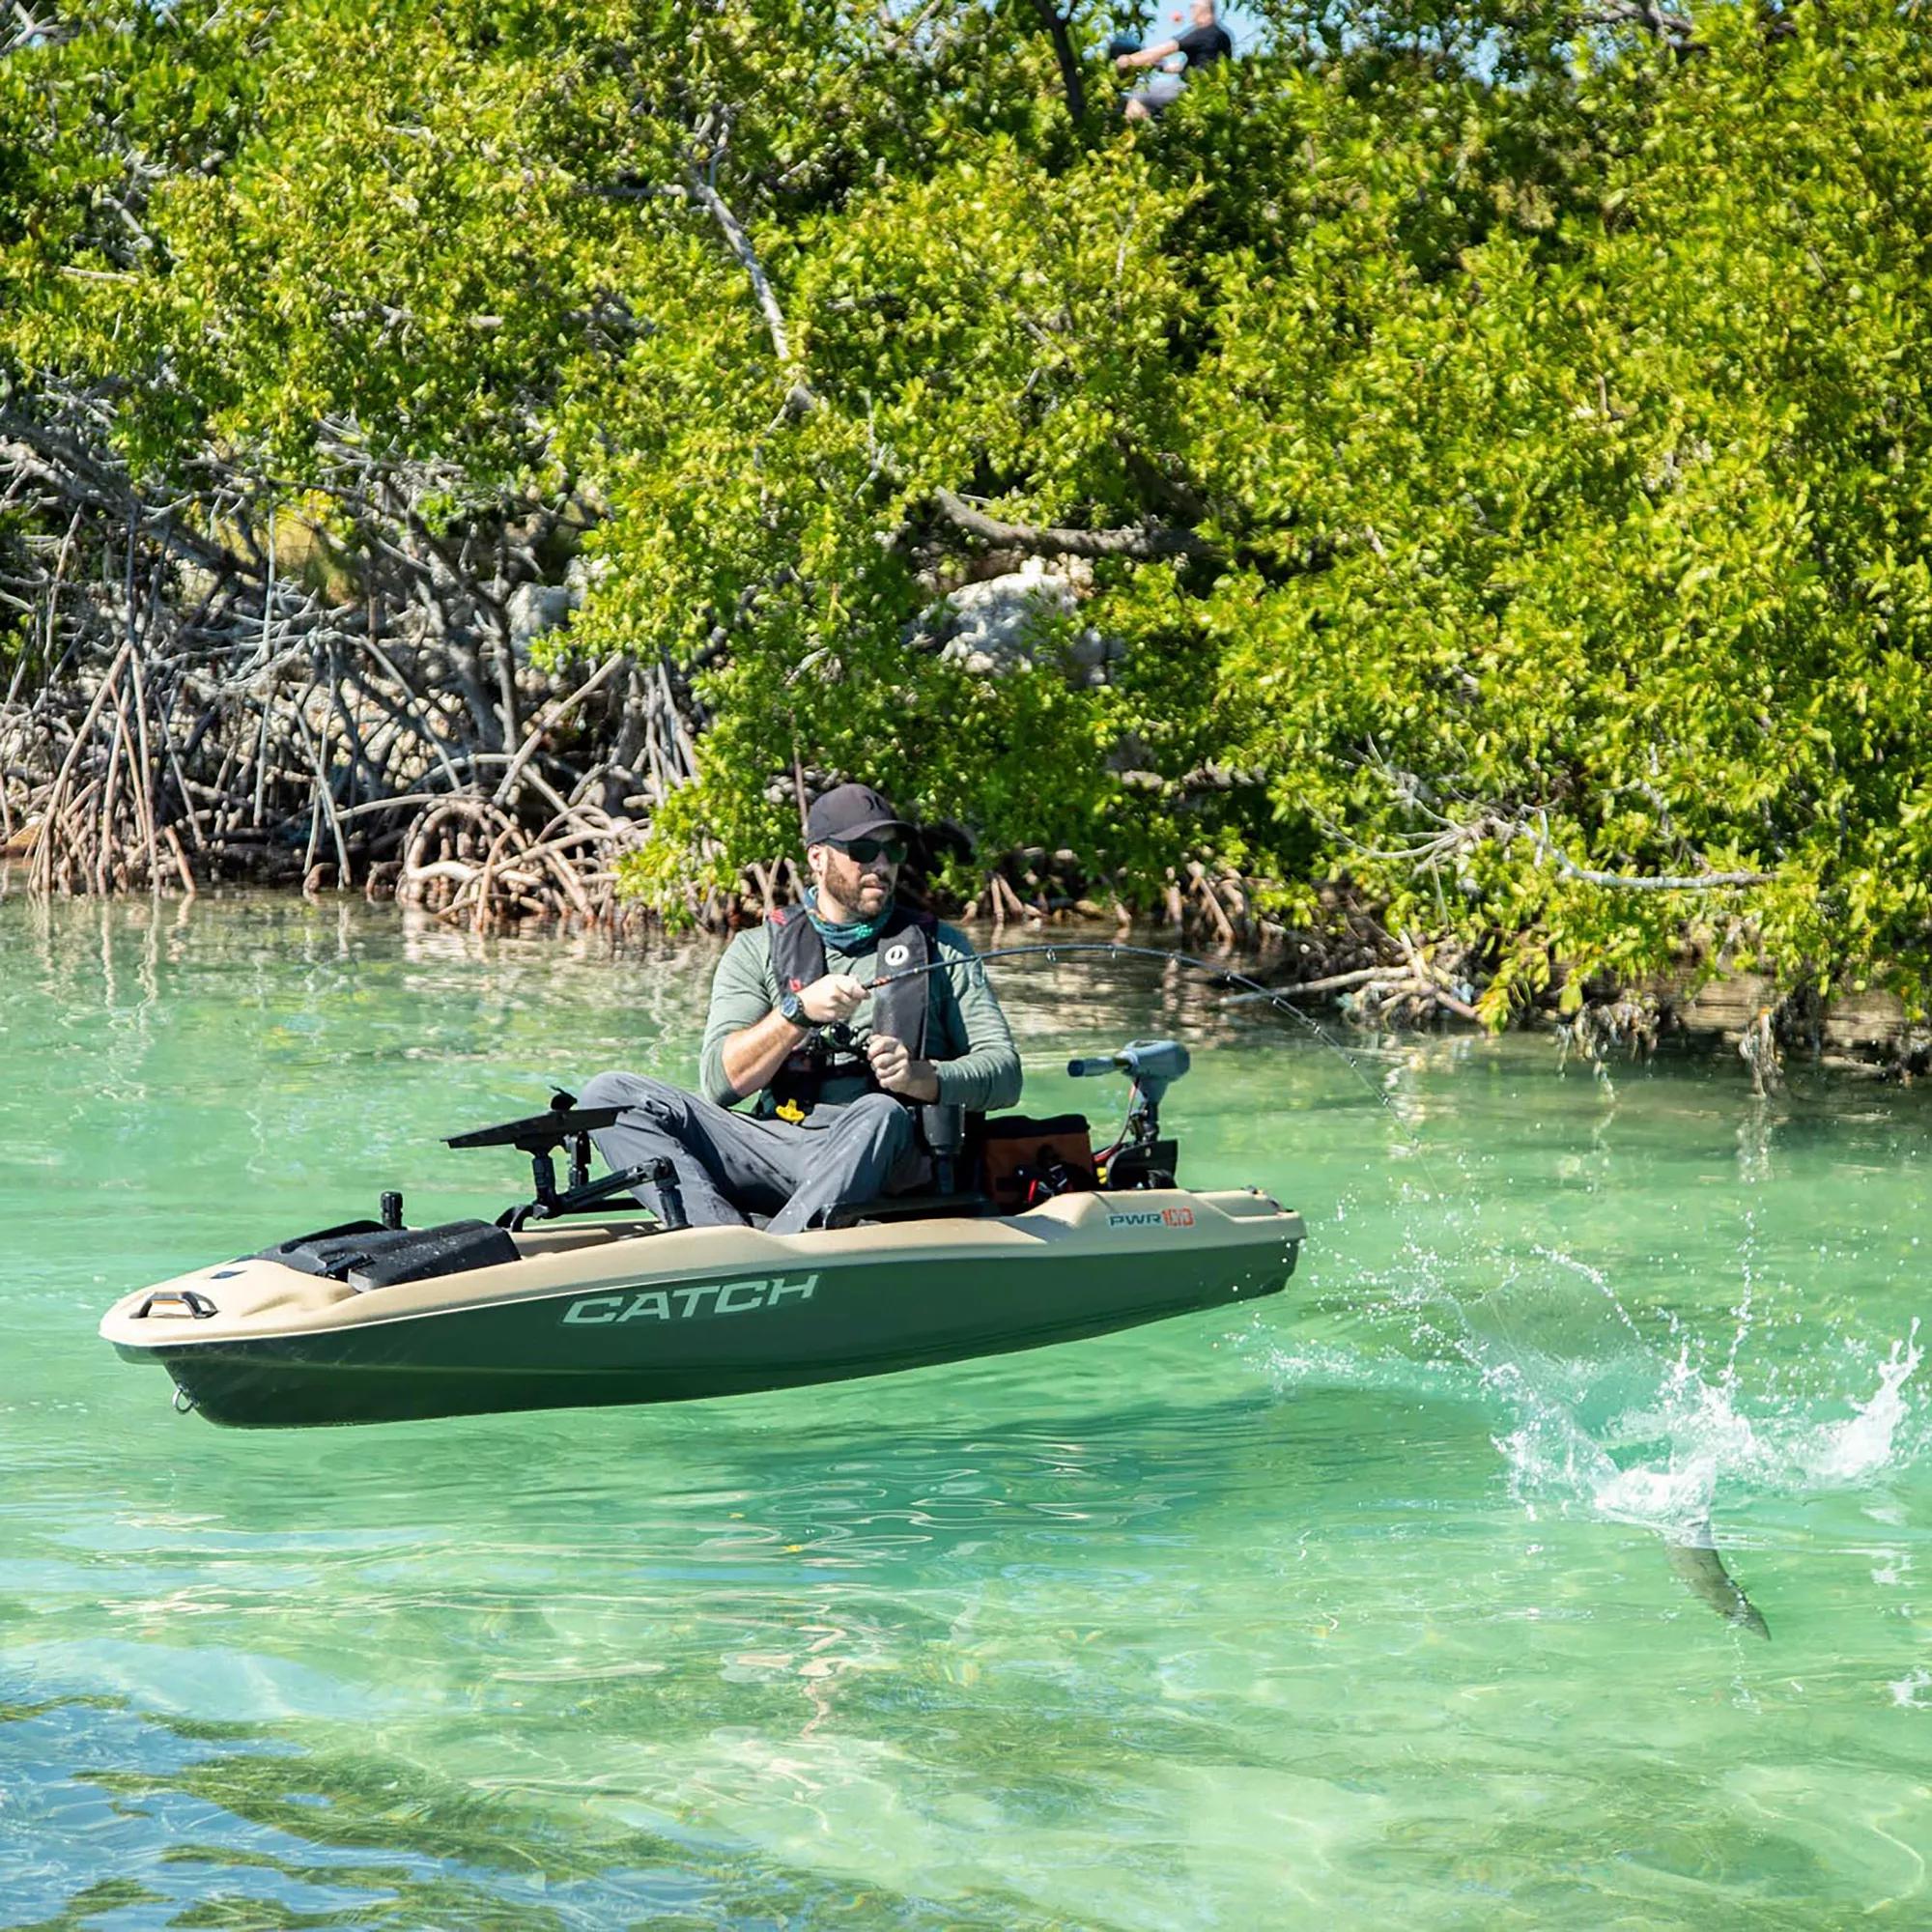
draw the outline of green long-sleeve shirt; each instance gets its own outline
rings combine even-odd
[[[1021,1091],[1021,1065],[1007,1022],[969,942],[957,929],[940,923],[930,938],[931,957],[962,963],[927,975],[928,1006],[925,1057],[933,1062],[939,1100],[974,1111],[991,1111],[1016,1104]],[[761,925],[735,934],[715,971],[700,1064],[700,1091],[712,1101],[729,1107],[739,1099],[724,1074],[724,1045],[728,1037],[763,1019],[778,1004],[780,993],[771,960],[770,928]],[[876,944],[849,952],[826,941],[827,970],[868,980],[879,976]],[[869,1090],[863,1076],[827,1083],[824,1103],[839,1105]],[[874,1000],[867,998],[848,1024],[860,1048],[869,1036]]]

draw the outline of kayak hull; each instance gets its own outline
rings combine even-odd
[[[1173,1189],[1062,1197],[1017,1216],[887,1223],[778,1237],[740,1228],[641,1234],[638,1223],[539,1228],[517,1236],[518,1260],[458,1275],[362,1292],[259,1257],[201,1271],[125,1298],[102,1320],[101,1332],[126,1356],[161,1362],[185,1402],[214,1422],[237,1427],[322,1426],[540,1408],[685,1401],[864,1377],[1059,1343],[1279,1293],[1293,1273],[1303,1233],[1300,1218],[1255,1193],[1195,1194]]]

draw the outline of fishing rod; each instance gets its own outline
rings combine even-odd
[[[1122,942],[1073,941],[1042,943],[977,952],[963,958],[936,958],[864,981],[868,991],[936,971],[970,967],[993,960],[1024,956],[1043,956],[1051,962],[1060,954],[1072,953],[1144,957],[1184,965],[1208,974],[1224,986],[1239,986],[1261,995],[1268,1004],[1294,1016],[1329,1044],[1334,1044],[1314,1021],[1279,992],[1245,975],[1212,961],[1176,950],[1139,946]]]
[[[1359,1082],[1400,1123],[1401,1118],[1384,1090],[1369,1078],[1347,1049],[1280,990],[1217,962],[1173,949],[1148,947],[1116,941],[1066,941],[1000,948],[959,958],[938,957],[863,981],[869,992],[898,981],[941,971],[973,968],[993,960],[1032,956],[1055,961],[1061,953],[1147,958],[1186,967],[1205,974],[1221,987],[1238,987],[1260,997],[1267,1006],[1299,1021],[1321,1042],[1341,1057]],[[1412,1129],[1404,1123],[1411,1149],[1432,1184],[1441,1191]]]
[[[1276,989],[1223,964],[1176,950],[1140,946],[1119,941],[1072,941],[1037,943],[976,952],[961,958],[936,958],[864,981],[869,990],[941,970],[970,969],[995,959],[1028,957],[1055,960],[1062,953],[1153,959],[1198,971],[1221,987],[1239,987],[1260,997],[1270,1009],[1290,1014],[1343,1060],[1356,1079],[1401,1128],[1404,1144],[1437,1200],[1446,1203],[1453,1198],[1435,1171],[1416,1127],[1403,1118],[1387,1092],[1366,1074],[1353,1056],[1299,1007]]]

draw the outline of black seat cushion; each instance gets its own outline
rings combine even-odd
[[[390,1230],[375,1224],[353,1224],[304,1236],[260,1251],[260,1258],[273,1260],[306,1274],[349,1282],[359,1291],[469,1271],[520,1259],[520,1252],[507,1231],[481,1220],[461,1220],[429,1228]]]

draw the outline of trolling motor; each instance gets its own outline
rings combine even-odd
[[[656,1187],[662,1207],[661,1224],[668,1233],[689,1226],[670,1159],[663,1158],[622,1169],[594,1181],[590,1178],[590,1133],[613,1123],[623,1111],[620,1107],[578,1109],[574,1095],[556,1090],[547,1112],[446,1139],[452,1150],[511,1146],[531,1158],[535,1199],[505,1213],[501,1224],[514,1231],[531,1221],[588,1211],[642,1182]],[[567,1147],[570,1152],[569,1187],[559,1192],[553,1153]],[[387,1222],[388,1198],[384,1196],[384,1217]],[[400,1220],[400,1197],[395,1208]]]
[[[1168,1089],[1190,1069],[1190,1057],[1185,1047],[1172,1040],[1132,1041],[1110,1055],[1069,1059],[1066,1071],[1074,1077],[1093,1077],[1124,1070],[1133,1082],[1125,1129],[1121,1140],[1098,1156],[1102,1182],[1108,1188],[1175,1186],[1179,1143],[1159,1134],[1159,1106]]]

